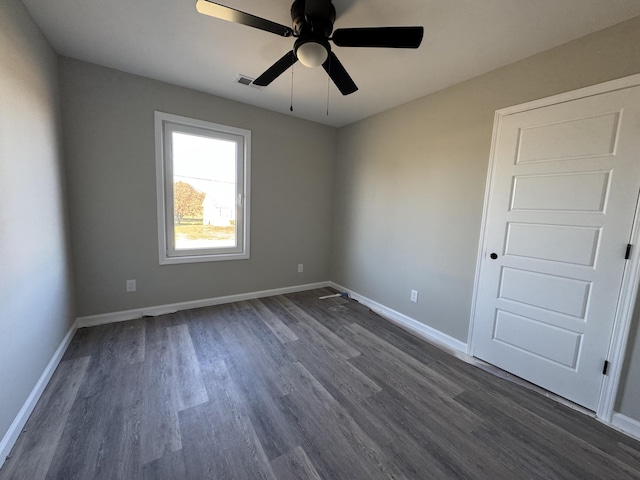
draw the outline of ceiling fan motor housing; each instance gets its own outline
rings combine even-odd
[[[331,35],[336,16],[335,8],[330,0],[295,0],[291,7],[291,14],[295,35],[301,37],[309,36],[320,37],[326,39]],[[306,4],[310,1],[310,5]]]

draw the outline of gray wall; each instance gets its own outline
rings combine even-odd
[[[621,386],[617,399],[615,411],[623,413],[627,416],[640,421],[640,295],[637,296],[632,327],[629,333],[629,340],[625,360],[624,370],[621,379]]]
[[[471,303],[486,177],[495,110],[517,104],[640,72],[640,22],[638,18],[572,42],[343,128],[339,131],[335,194],[332,280],[462,341],[467,341]],[[410,288],[420,291],[419,304],[409,302]],[[637,379],[640,365],[636,363],[630,376]],[[640,413],[622,410],[640,421]]]
[[[65,149],[69,190],[69,210],[75,269],[78,315],[84,316],[329,280],[333,173],[337,130],[224,99],[63,57],[60,61]],[[251,259],[243,260],[160,266],[158,256],[154,135],[154,110],[161,111],[252,130]],[[137,279],[137,293],[125,293],[126,279]],[[297,263],[304,263],[304,273],[297,274]]]
[[[4,436],[69,328],[74,317],[64,210],[64,191],[61,170],[57,68],[57,57],[18,0],[2,0],[0,4],[0,439]]]

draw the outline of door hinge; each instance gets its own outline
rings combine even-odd
[[[628,260],[630,257],[632,246],[631,244],[627,244],[625,255],[625,260]]]
[[[604,363],[602,374],[605,375],[606,375],[608,370],[609,364],[608,360],[605,360]]]

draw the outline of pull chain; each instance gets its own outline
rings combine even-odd
[[[329,61],[329,64],[327,80],[327,98],[326,111],[326,115],[329,116],[329,108],[330,88],[330,79],[331,65],[331,61]]]
[[[294,65],[292,65],[291,68],[291,96],[290,111],[293,112],[293,83],[294,69]],[[293,56],[293,53],[292,54]]]

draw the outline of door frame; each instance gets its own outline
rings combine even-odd
[[[607,357],[609,362],[608,373],[603,376],[596,416],[607,423],[611,423],[620,383],[636,297],[640,286],[640,208],[637,204],[629,243],[635,246],[631,251],[631,255],[625,266]],[[481,227],[472,300],[467,349],[469,355],[474,357],[475,337],[476,333],[475,320],[479,283],[487,253],[486,249],[488,209],[493,185],[495,181],[496,169],[495,157],[499,130],[502,118],[514,114],[546,107],[579,99],[633,87],[640,86],[640,74],[618,79],[541,99],[497,110],[494,117],[493,134],[486,183]],[[640,182],[638,185],[640,194]]]

